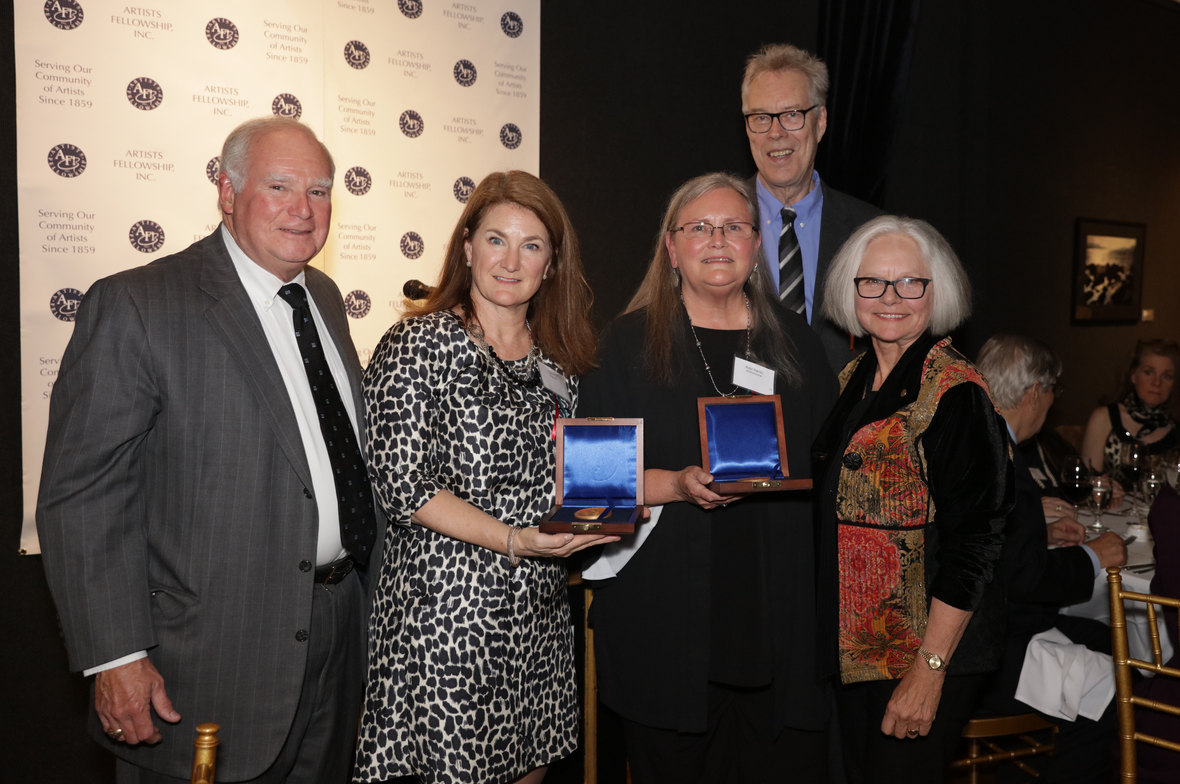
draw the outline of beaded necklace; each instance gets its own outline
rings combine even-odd
[[[741,388],[735,385],[729,393],[722,392],[718,387],[712,374],[711,369],[703,351],[701,343],[697,334],[683,297],[681,292],[680,297],[686,313],[689,315],[690,329],[703,362],[708,377],[718,394],[723,397],[735,397]],[[747,316],[746,339],[745,359],[749,360],[751,347],[751,326],[752,322],[750,305],[748,296],[744,295],[745,305]]]
[[[529,386],[533,382],[540,351],[532,340],[531,326],[526,319],[526,327],[529,333],[530,347],[523,370],[523,374],[519,376],[515,373],[497,356],[494,350],[486,341],[484,331],[478,323],[472,322],[467,329],[468,334],[482,350],[485,356],[512,382],[521,386]]]

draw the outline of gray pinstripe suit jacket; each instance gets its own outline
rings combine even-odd
[[[182,252],[96,282],[84,299],[54,387],[37,517],[47,576],[61,619],[72,670],[85,669],[146,648],[183,720],[176,727],[157,721],[165,738],[157,747],[133,751],[134,764],[188,779],[195,725],[209,720],[221,724],[218,777],[233,780],[256,777],[277,757],[295,713],[308,647],[295,636],[310,626],[313,577],[305,562],[315,563],[318,517],[311,478],[290,399],[256,313],[236,273],[218,230]],[[347,368],[357,412],[361,414],[361,371],[338,289],[325,274],[308,267],[305,279]],[[91,733],[126,758],[127,747],[106,742],[92,709]],[[378,547],[371,569],[378,565],[385,520],[379,519]]]

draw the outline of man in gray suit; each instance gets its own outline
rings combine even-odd
[[[821,339],[831,365],[837,373],[864,348],[852,346],[849,336],[821,315],[825,276],[834,254],[859,226],[881,213],[876,207],[824,185],[814,167],[817,149],[827,127],[826,98],[829,81],[826,64],[809,53],[789,44],[768,45],[748,59],[742,86],[742,102],[750,148],[758,170],[754,183],[759,207],[763,254],[773,287],[786,307],[806,317]]]
[[[37,516],[47,575],[61,619],[71,668],[95,675],[91,734],[115,753],[118,782],[188,782],[196,723],[219,723],[218,781],[347,782],[362,695],[367,601],[359,574],[377,568],[385,523],[374,506],[360,450],[361,370],[338,289],[326,275],[306,265],[323,247],[329,229],[334,163],[311,129],[293,120],[269,117],[250,121],[231,132],[223,148],[218,188],[223,224],[214,233],[179,253],[96,282],[82,303],[54,390]]]

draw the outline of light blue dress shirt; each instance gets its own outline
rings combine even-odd
[[[790,206],[796,211],[795,230],[800,244],[804,273],[806,316],[808,323],[812,321],[815,281],[817,272],[823,198],[821,183],[818,173],[813,170],[812,177],[814,186],[810,193],[794,205],[785,205],[769,192],[759,175],[756,179],[756,192],[762,223],[760,227],[763,251],[776,293],[779,285],[778,250],[779,237],[782,230],[781,210],[786,206]]]

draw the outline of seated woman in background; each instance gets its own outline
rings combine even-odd
[[[849,783],[940,783],[981,687],[982,674],[997,667],[1004,638],[1003,593],[993,579],[1000,558],[1005,520],[1015,497],[1008,433],[981,374],[951,346],[946,334],[967,320],[971,299],[969,280],[950,246],[928,222],[884,215],[866,223],[845,244],[829,267],[823,313],[851,334],[870,336],[872,348],[841,372],[842,394],[813,445],[815,493],[819,508],[818,601],[821,676],[839,675],[836,696]]]
[[[1132,491],[1134,482],[1129,482],[1122,470],[1124,445],[1138,440],[1143,443],[1156,468],[1162,463],[1174,467],[1180,456],[1180,430],[1176,427],[1180,418],[1180,399],[1173,392],[1176,369],[1180,364],[1180,347],[1174,340],[1157,338],[1139,340],[1124,373],[1119,389],[1106,405],[1095,410],[1088,421],[1081,452],[1095,470],[1107,473]]]
[[[625,313],[613,321],[602,338],[598,368],[583,379],[580,415],[644,418],[645,500],[652,508],[653,529],[612,581],[596,588],[592,612],[600,698],[622,717],[631,778],[637,784],[730,781],[825,781],[830,691],[816,681],[814,648],[814,573],[810,496],[805,492],[759,492],[743,499],[715,494],[707,486],[713,477],[702,468],[697,398],[746,393],[734,385],[735,354],[775,374],[774,392],[781,395],[790,478],[808,477],[808,446],[835,398],[835,381],[818,338],[801,316],[780,307],[757,264],[760,243],[755,196],[747,184],[727,174],[708,174],[683,184],[670,199],[647,275]]]

